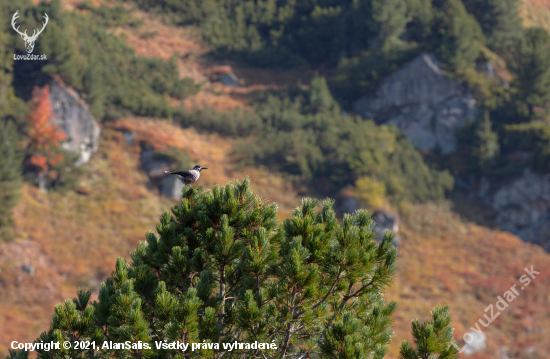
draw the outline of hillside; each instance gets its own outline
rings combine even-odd
[[[279,205],[279,218],[288,218],[291,210],[299,204],[302,192],[292,187],[283,176],[264,168],[245,166],[233,151],[235,140],[189,128],[183,129],[171,121],[157,118],[128,117],[103,125],[99,151],[85,167],[77,191],[41,193],[36,187],[25,183],[19,203],[14,209],[16,240],[0,244],[0,356],[5,356],[11,340],[31,341],[47,328],[55,304],[74,297],[78,287],[92,287],[96,297],[100,283],[113,271],[117,256],[128,257],[147,230],[154,230],[159,215],[177,201],[160,196],[140,165],[140,141],[159,149],[169,146],[185,152],[196,162],[209,168],[201,177],[200,184],[207,188],[249,175],[255,192]],[[468,358],[547,358],[550,354],[550,273],[547,265],[550,255],[538,246],[527,244],[512,234],[479,226],[458,217],[447,203],[437,205],[429,203],[403,206],[399,234],[403,242],[398,261],[398,280],[388,294],[389,299],[397,301],[398,307],[394,325],[395,335],[387,358],[396,359],[402,339],[411,340],[410,321],[414,318],[426,319],[430,308],[439,303],[450,304],[455,328],[455,339],[462,345],[462,336],[485,314],[484,310],[513,285],[520,286],[519,277],[531,266],[541,274],[483,331],[487,336],[487,349]],[[253,69],[232,61],[216,61],[206,55],[208,48],[197,41],[191,30],[171,26],[141,10],[132,14],[146,24],[138,30],[125,26],[114,28],[113,32],[122,35],[139,55],[168,60],[176,54],[180,78],[191,77],[197,82],[205,82],[199,92],[182,100],[171,98],[172,105],[182,102],[189,108],[208,105],[222,112],[238,107],[248,110],[250,96],[258,91],[283,88],[301,83],[309,83],[314,73],[300,70]],[[526,24],[548,24],[544,17],[545,2],[524,0],[522,11]],[[212,80],[217,71],[233,71],[244,84],[239,87],[228,87]],[[123,140],[122,129],[135,133],[135,141],[130,145]],[[76,1],[68,0],[62,3],[68,9],[75,9]],[[109,2],[93,1],[94,6]],[[32,274],[23,268],[30,264]]]
[[[546,0],[522,0],[520,4],[520,15],[523,20],[525,26],[538,26],[546,28],[548,30],[550,30],[550,3]]]
[[[0,292],[0,327],[4,328],[0,334],[1,351],[5,355],[10,341],[16,338],[20,341],[31,340],[47,327],[54,304],[73,297],[79,287],[92,287],[96,296],[99,285],[112,270],[118,256],[128,257],[138,241],[143,240],[145,231],[153,229],[160,213],[175,202],[159,196],[139,165],[139,146],[125,144],[121,133],[113,128],[104,128],[100,151],[86,167],[79,193],[73,192],[63,195],[53,192],[43,194],[33,187],[25,184],[21,200],[15,210],[17,240],[0,244],[0,276],[4,290]],[[550,284],[546,263],[550,260],[550,255],[512,235],[462,221],[444,205],[414,205],[404,214],[400,232],[403,243],[398,262],[398,281],[387,295],[398,303],[393,344],[390,348],[390,358],[396,358],[401,340],[410,338],[410,319],[426,318],[427,312],[438,303],[451,304],[457,340],[462,345],[461,337],[485,314],[484,309],[517,282],[525,267],[532,266],[541,273],[494,323],[484,330],[488,337],[488,346],[484,353],[473,358],[496,358],[500,347],[508,347],[509,357],[542,358],[550,351],[549,332],[550,316],[547,312],[550,302],[547,292]],[[164,122],[142,119],[126,119],[112,126],[134,130],[137,139],[149,138],[151,142],[178,145],[195,159],[210,166],[201,179],[203,187],[210,188],[216,183],[225,183],[234,178],[251,177],[253,188],[262,196],[278,203],[280,218],[288,218],[291,209],[299,204],[299,197],[279,176],[264,170],[250,168],[240,171],[234,169],[237,163],[226,155],[232,143],[213,135],[201,135],[191,130],[183,130]],[[31,275],[23,270],[24,263],[30,264],[35,272]]]
[[[9,343],[16,338],[31,340],[47,327],[53,305],[72,297],[78,287],[92,287],[96,295],[100,284],[111,272],[117,257],[122,256],[129,259],[129,253],[135,249],[137,242],[143,240],[146,231],[153,230],[157,223],[159,215],[173,205],[176,201],[158,196],[158,190],[154,189],[139,162],[139,143],[129,147],[122,137],[122,133],[112,128],[104,128],[99,152],[85,168],[79,191],[65,194],[50,192],[45,194],[29,184],[23,187],[21,199],[14,211],[17,237],[14,241],[0,244],[0,280],[2,284],[0,295],[0,355],[6,355]],[[181,130],[164,122],[142,119],[128,119],[112,126],[133,129],[138,140],[148,138],[154,146],[159,143],[176,145],[200,163],[208,163],[210,170],[202,175],[201,184],[210,189],[215,183],[223,183],[248,175],[257,186],[258,194],[279,203],[279,214],[285,218],[300,201],[295,193],[281,177],[261,169],[246,168],[241,171],[235,169],[236,163],[228,157],[232,144],[230,140],[223,140],[214,135],[201,135],[192,130]],[[25,263],[33,267],[33,276],[22,269]]]

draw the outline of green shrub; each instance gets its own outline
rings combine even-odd
[[[237,137],[243,137],[248,136],[257,131],[262,125],[261,119],[256,112],[248,111],[238,108],[225,112],[219,112],[210,107],[206,107],[189,111],[186,108],[182,107],[174,112],[173,117],[175,121],[185,128],[190,127],[194,127],[200,131],[215,132],[224,136]]]
[[[13,237],[12,224],[12,209],[17,204],[19,196],[19,192],[22,182],[22,165],[24,152],[21,150],[19,142],[20,139],[15,124],[11,121],[6,121],[0,118],[0,214],[0,239],[10,239]]]
[[[59,0],[55,0],[50,3],[43,2],[34,7],[29,0],[24,0],[16,5],[27,27],[32,28],[41,24],[43,13],[47,13],[50,19],[47,27],[36,46],[35,53],[46,54],[48,61],[17,61],[14,67],[14,83],[16,95],[28,100],[33,85],[43,81],[44,77],[53,74],[58,74],[70,85],[80,92],[87,102],[94,116],[99,119],[108,119],[130,115],[136,115],[166,118],[172,115],[173,110],[168,101],[168,96],[181,99],[197,92],[200,87],[190,78],[180,79],[175,56],[169,61],[135,55],[134,49],[127,44],[123,38],[110,33],[109,28],[114,26],[137,25],[130,22],[131,12],[119,4],[113,8],[105,6],[95,7],[85,2],[79,8],[90,10],[85,14],[62,10]],[[10,50],[16,53],[23,53],[22,43],[15,32],[9,31],[13,36],[15,47]],[[2,6],[2,12],[8,14],[13,13],[16,7],[13,3],[7,3]],[[7,32],[9,24],[4,24]]]
[[[387,231],[380,243],[374,241],[374,222],[364,209],[347,216],[339,224],[331,200],[321,201],[305,198],[289,219],[281,223],[277,219],[277,205],[263,200],[253,193],[246,178],[243,183],[236,182],[208,189],[188,187],[184,190],[181,203],[161,215],[156,234],[149,232],[131,256],[131,263],[120,257],[111,275],[101,286],[97,300],[91,301],[91,290],[79,289],[77,297],[55,306],[50,326],[35,342],[89,342],[90,346],[60,346],[51,350],[37,349],[38,359],[50,359],[96,357],[213,358],[245,358],[284,359],[312,357],[350,359],[364,358],[383,359],[393,334],[391,326],[397,303],[385,301],[384,292],[395,280],[397,251],[391,244],[394,235]],[[432,320],[426,322],[412,321],[415,348],[404,340],[400,357],[404,359],[436,358],[455,359],[457,352],[448,306],[437,306],[431,311]],[[24,359],[29,354],[23,350],[10,350],[7,359]],[[110,347],[110,343],[128,343],[136,347]],[[244,345],[235,348],[235,341]]]
[[[453,179],[446,171],[440,172],[431,169],[424,161],[422,157],[395,127],[380,126],[369,120],[364,120],[358,117],[343,115],[340,108],[331,95],[324,79],[318,78],[313,81],[311,90],[288,97],[284,93],[267,95],[256,104],[256,111],[263,125],[252,143],[248,140],[242,140],[237,146],[237,152],[251,164],[263,164],[273,170],[287,173],[300,183],[306,183],[322,193],[333,194],[364,176],[370,176],[384,184],[390,197],[395,200],[424,201],[443,198],[445,191],[453,188]]]
[[[153,155],[156,160],[162,160],[166,161],[170,164],[169,171],[180,171],[186,168],[192,168],[194,164],[192,158],[186,153],[174,147],[169,147],[163,150],[155,151],[154,155]]]
[[[536,171],[542,173],[548,173],[550,170],[550,123],[546,122],[534,122],[522,124],[509,125],[505,126],[503,144],[503,148],[508,154],[517,151],[524,151],[531,152],[533,156],[529,164]]]

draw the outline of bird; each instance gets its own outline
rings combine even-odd
[[[185,186],[186,186],[195,182],[199,179],[201,170],[208,169],[208,168],[200,166],[201,165],[196,165],[193,169],[186,171],[179,171],[175,172],[165,171],[165,173],[176,176],[177,178],[183,182]]]

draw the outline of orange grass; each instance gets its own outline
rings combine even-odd
[[[154,229],[162,212],[171,208],[178,201],[160,196],[141,167],[139,141],[145,140],[159,148],[173,145],[210,169],[203,173],[200,184],[207,188],[249,175],[255,191],[263,197],[279,203],[279,217],[288,217],[291,210],[299,204],[299,199],[292,187],[281,177],[259,168],[246,168],[241,171],[236,171],[237,164],[230,158],[233,142],[215,135],[199,134],[192,130],[179,129],[165,121],[145,119],[126,119],[113,126],[128,128],[136,132],[135,145],[126,145],[120,132],[108,127],[103,128],[99,151],[90,162],[84,166],[80,186],[86,195],[73,191],[63,194],[55,192],[43,193],[29,183],[23,186],[19,203],[14,210],[16,237],[14,241],[0,244],[0,356],[6,356],[10,341],[16,340],[20,342],[33,341],[42,331],[47,330],[54,305],[75,296],[78,287],[91,287],[96,297],[101,283],[114,268],[116,258],[120,256],[127,258],[138,242],[144,239],[145,232]],[[23,270],[24,263],[32,265],[36,272],[32,276]]]
[[[529,27],[537,26],[542,27],[549,31],[550,31],[550,0],[521,0],[519,8],[519,14],[523,21],[524,26]]]
[[[254,190],[262,196],[279,203],[280,218],[288,217],[292,208],[298,205],[299,197],[282,178],[264,169],[249,168],[239,171],[231,155],[233,141],[211,134],[200,134],[190,129],[180,129],[166,121],[126,118],[104,129],[99,152],[84,169],[83,184],[87,189],[87,195],[70,192],[65,195],[53,192],[44,194],[28,183],[23,187],[21,200],[14,212],[17,237],[16,241],[0,244],[0,279],[3,288],[0,293],[0,355],[5,355],[11,340],[30,341],[47,328],[54,304],[73,298],[79,286],[92,287],[96,296],[99,285],[112,270],[118,256],[128,257],[138,241],[143,240],[145,231],[154,229],[160,214],[177,201],[160,196],[140,167],[138,141],[146,141],[160,148],[173,145],[210,169],[201,176],[201,185],[208,188],[250,174]],[[541,273],[484,332],[488,335],[488,350],[471,358],[496,358],[500,346],[508,347],[510,357],[526,357],[525,349],[533,345],[541,353],[547,353],[550,322],[549,272],[545,267],[550,255],[510,234],[462,222],[447,206],[428,204],[412,206],[400,227],[403,246],[400,250],[397,281],[387,294],[389,300],[396,300],[398,304],[394,327],[395,333],[387,358],[397,358],[400,343],[404,339],[411,340],[410,323],[412,318],[427,319],[429,310],[439,303],[451,305],[455,328],[455,337],[462,346],[462,336],[485,313],[484,309],[517,282],[525,267],[533,266]],[[125,143],[118,129],[123,128],[136,132],[136,141],[132,146]],[[37,272],[32,276],[22,270],[23,263],[31,263]]]
[[[78,192],[43,194],[29,184],[23,186],[21,199],[14,211],[17,237],[15,241],[0,244],[0,356],[6,355],[10,340],[31,341],[48,326],[54,304],[73,298],[79,286],[92,287],[96,296],[99,285],[113,269],[117,256],[127,257],[147,230],[153,230],[161,213],[177,201],[160,196],[140,166],[138,142],[143,140],[160,149],[171,145],[189,154],[197,163],[210,168],[201,175],[200,184],[207,188],[249,175],[254,190],[263,197],[279,203],[279,218],[287,218],[300,201],[297,193],[283,178],[262,168],[239,168],[238,159],[232,157],[233,141],[213,134],[200,134],[193,130],[177,128],[168,121],[128,118],[103,129],[99,153],[86,166]],[[550,255],[537,246],[525,243],[513,235],[462,221],[446,206],[428,204],[413,206],[404,217],[399,231],[404,246],[399,250],[397,282],[387,292],[387,300],[397,300],[398,308],[393,326],[395,333],[387,358],[396,359],[402,339],[411,340],[411,318],[429,319],[428,312],[438,303],[451,305],[457,342],[462,345],[462,336],[485,314],[484,309],[518,281],[523,269],[532,265],[541,273],[484,332],[487,336],[487,350],[468,357],[472,359],[500,358],[499,349],[506,346],[509,358],[550,358],[550,279],[548,266]],[[188,76],[204,84],[201,92],[185,100],[186,107],[208,105],[223,111],[239,106],[247,109],[249,95],[255,91],[309,82],[312,74],[307,71],[281,71],[246,68],[231,64],[210,63],[202,57],[209,50],[197,41],[191,30],[173,27],[138,10],[135,15],[146,23],[141,29],[119,28],[112,31],[125,36],[138,54],[166,59],[176,54],[181,77]],[[550,0],[522,0],[520,13],[527,26],[540,25],[549,28]],[[213,72],[220,69],[219,64],[234,72],[244,82],[241,88],[228,88],[214,82]],[[136,133],[135,145],[127,145],[117,130],[124,128]],[[33,277],[22,270],[23,263],[29,263],[37,270]],[[65,8],[73,10],[80,0],[61,0]],[[94,5],[113,3],[106,0],[93,0]],[[535,353],[529,354],[526,349],[535,346]],[[145,31],[156,36],[143,36]]]

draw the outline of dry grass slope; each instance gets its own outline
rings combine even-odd
[[[78,287],[92,287],[96,296],[99,285],[112,270],[118,256],[128,257],[138,241],[143,240],[145,231],[153,229],[160,214],[176,202],[160,196],[142,170],[139,161],[139,141],[147,141],[158,148],[175,146],[209,168],[201,178],[201,184],[207,188],[249,175],[252,179],[253,189],[262,196],[278,203],[281,218],[287,218],[292,208],[298,205],[299,197],[282,178],[263,169],[247,168],[240,172],[231,156],[232,141],[215,136],[178,128],[163,120],[126,118],[104,129],[99,153],[86,165],[80,193],[70,192],[65,195],[53,192],[42,194],[34,186],[24,185],[22,199],[15,210],[18,239],[12,242],[0,244],[0,282],[4,290],[0,291],[0,340],[0,355],[5,355],[11,340],[30,341],[47,328],[53,305],[74,296]],[[524,268],[532,266],[541,273],[487,329],[481,327],[488,337],[488,349],[479,358],[498,358],[497,353],[503,345],[512,349],[510,357],[533,358],[546,358],[527,355],[531,346],[539,353],[549,353],[550,303],[550,276],[546,264],[550,259],[550,255],[512,235],[463,222],[445,206],[429,204],[412,207],[404,216],[400,234],[404,244],[400,251],[398,280],[388,293],[388,298],[398,302],[394,338],[388,358],[396,359],[402,339],[410,339],[410,320],[414,318],[426,319],[428,311],[437,303],[451,304],[458,341],[485,314],[484,310],[514,284],[519,285],[518,279]],[[123,128],[136,133],[135,145],[126,145],[119,130]],[[30,263],[36,270],[34,277],[22,270],[24,263]]]
[[[158,195],[139,163],[140,140],[159,148],[173,146],[187,153],[200,164],[209,167],[199,182],[207,188],[249,175],[254,190],[263,197],[279,203],[279,218],[287,218],[300,201],[296,191],[279,176],[261,168],[240,168],[237,158],[232,157],[233,141],[216,135],[200,134],[190,129],[180,129],[165,120],[126,118],[103,129],[99,153],[85,167],[80,190],[63,195],[53,192],[45,194],[30,185],[23,186],[21,201],[15,209],[17,240],[0,244],[0,356],[5,356],[11,340],[32,341],[42,331],[46,331],[54,304],[73,297],[80,286],[95,288],[95,296],[100,283],[113,269],[117,256],[128,257],[146,231],[154,228],[161,213],[176,202]],[[463,345],[462,335],[480,319],[485,321],[484,310],[513,285],[520,288],[519,277],[524,274],[523,268],[532,266],[542,273],[486,328],[480,327],[488,338],[487,350],[468,358],[501,358],[500,351],[505,350],[510,358],[537,359],[550,358],[550,273],[547,266],[550,256],[539,247],[525,243],[515,236],[462,221],[445,205],[428,204],[411,207],[404,216],[400,231],[403,243],[398,262],[398,278],[387,297],[398,302],[398,311],[395,317],[395,334],[388,357],[396,359],[402,339],[411,339],[410,322],[412,318],[427,319],[429,310],[437,303],[451,304],[455,328],[455,338]],[[185,102],[190,107],[205,103],[223,111],[238,106],[248,108],[247,96],[250,92],[307,81],[311,74],[248,69],[233,65],[232,70],[244,81],[245,87],[227,88],[211,81],[210,74],[216,65],[201,58],[207,49],[200,45],[186,29],[173,28],[146,14],[138,12],[145,22],[147,31],[157,33],[151,37],[122,28],[112,30],[124,35],[140,54],[168,59],[177,52],[181,75],[205,82],[202,91]],[[523,0],[522,15],[527,24],[548,25],[549,1]],[[135,145],[129,145],[123,141],[120,128],[136,133]],[[33,277],[21,269],[26,262],[37,270]],[[62,0],[65,8],[74,9],[79,0]],[[94,0],[93,4],[109,3],[104,0]]]
[[[519,12],[525,26],[529,27],[533,26],[537,26],[542,27],[549,31],[550,31],[550,0],[522,0],[520,4]]]
[[[187,152],[191,157],[210,169],[201,175],[200,185],[210,188],[217,184],[224,184],[234,179],[243,179],[247,174],[251,179],[258,194],[279,203],[280,218],[289,216],[291,210],[300,203],[296,193],[284,179],[263,169],[246,167],[241,171],[236,170],[237,163],[231,161],[232,141],[213,135],[199,134],[192,130],[183,130],[166,122],[149,119],[126,119],[103,129],[99,153],[85,166],[79,190],[62,194],[54,192],[42,193],[34,186],[27,184],[23,187],[20,202],[14,211],[17,237],[15,241],[0,244],[0,357],[6,355],[11,340],[31,341],[47,328],[53,307],[57,303],[73,298],[78,287],[92,287],[96,296],[100,283],[112,272],[117,256],[128,258],[147,230],[154,230],[160,214],[177,202],[160,196],[143,170],[139,161],[140,149],[139,142],[143,140],[158,148],[173,146]],[[129,129],[136,133],[135,145],[129,145],[123,140],[122,133],[112,127]],[[32,276],[22,269],[28,263],[36,270]]]

